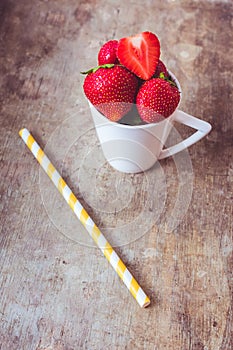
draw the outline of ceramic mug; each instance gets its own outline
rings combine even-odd
[[[90,106],[92,116],[103,153],[106,159],[112,167],[121,172],[128,173],[137,173],[145,171],[149,169],[159,160],[173,155],[185,149],[200,140],[210,132],[211,126],[208,122],[201,120],[182,111],[177,108],[172,115],[157,123],[153,123],[140,125],[127,125],[117,122],[113,122],[109,120],[102,114],[88,101]],[[165,143],[170,132],[174,122],[181,123],[197,130],[196,132],[184,140],[175,145],[164,149]],[[169,72],[172,78],[176,83],[181,94],[180,84],[173,74]]]

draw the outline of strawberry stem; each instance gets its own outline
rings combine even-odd
[[[98,69],[103,68],[112,68],[117,65],[113,64],[105,64],[103,65],[102,65],[92,68],[87,71],[83,72],[79,72],[82,74],[84,74],[95,73]]]
[[[177,87],[176,83],[170,79],[165,76],[163,72],[162,71],[159,75],[159,78],[164,79],[166,81],[167,81],[172,85],[176,87]]]

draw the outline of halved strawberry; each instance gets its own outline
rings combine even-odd
[[[137,75],[140,79],[146,80],[150,79],[154,73],[159,60],[160,54],[160,43],[156,35],[150,32],[143,32],[135,36],[120,39],[118,46],[117,53],[118,58],[121,64]]]

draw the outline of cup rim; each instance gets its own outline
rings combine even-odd
[[[177,86],[180,93],[180,100],[178,105],[175,111],[168,117],[158,122],[152,123],[143,124],[139,125],[132,125],[122,124],[118,122],[111,121],[100,112],[99,112],[93,104],[88,100],[88,103],[98,112],[99,118],[101,118],[103,120],[103,124],[108,124],[119,127],[127,129],[133,129],[131,128],[139,129],[144,128],[142,129],[150,128],[154,126],[170,120],[175,112],[178,108],[181,101],[182,95],[182,90],[179,82],[175,75],[169,70],[168,71],[169,74],[175,82]]]

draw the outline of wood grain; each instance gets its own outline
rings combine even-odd
[[[2,0],[0,4],[0,32],[1,188],[0,321],[0,350],[97,350],[101,349],[192,350],[229,350],[233,349],[232,220],[232,185],[233,177],[232,146],[233,14],[232,1],[144,1],[88,1],[60,0],[56,1]],[[161,41],[162,58],[169,68],[179,78],[183,91],[181,108],[187,112],[210,122],[214,128],[209,136],[192,147],[188,152],[163,161],[145,174],[127,175],[116,172],[105,162],[98,144],[82,89],[83,78],[79,72],[95,65],[98,49],[106,40],[118,38],[149,29],[158,34]],[[89,239],[84,230],[39,167],[18,136],[18,129],[28,127],[80,200],[104,231],[124,261],[151,298],[151,306],[144,310],[140,309],[107,262]],[[179,126],[179,133],[184,137],[191,131]]]

